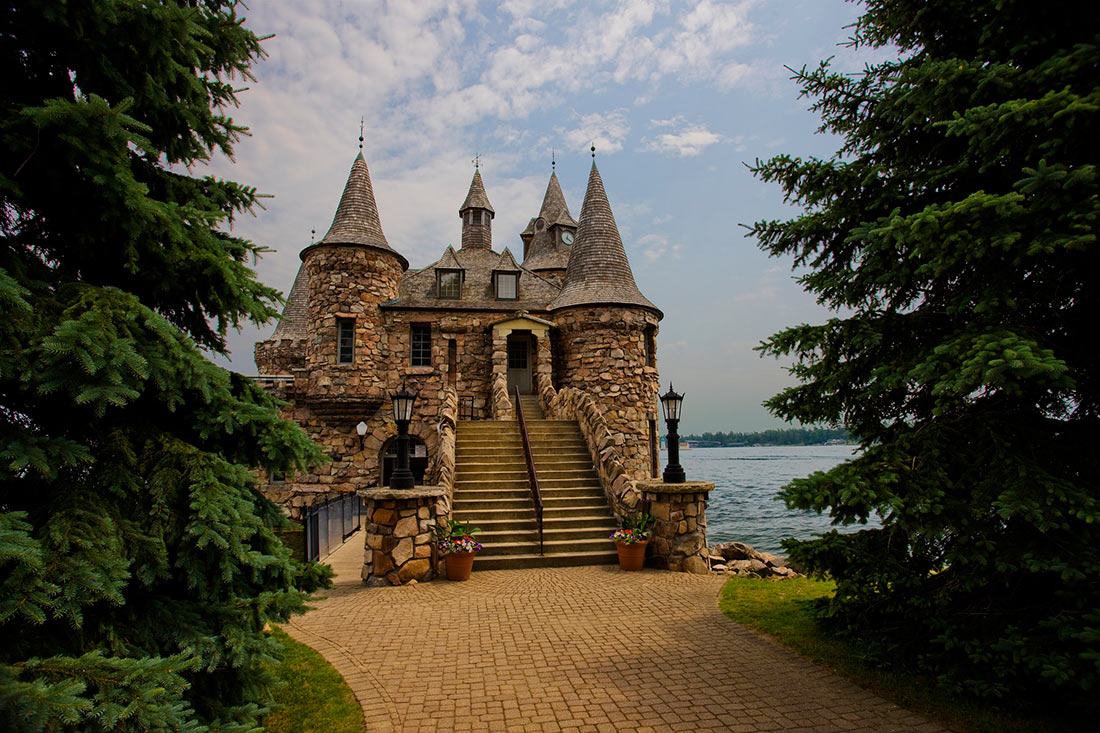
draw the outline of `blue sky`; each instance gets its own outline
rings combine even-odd
[[[789,262],[767,258],[738,224],[791,215],[777,187],[755,181],[743,163],[777,154],[829,156],[837,140],[815,133],[818,124],[784,66],[799,67],[835,55],[837,68],[854,72],[876,58],[841,47],[861,6],[840,0],[622,1],[512,0],[498,3],[263,0],[247,11],[247,25],[260,36],[274,33],[233,118],[252,130],[237,146],[235,160],[212,160],[212,173],[255,186],[270,197],[255,216],[238,219],[233,231],[273,249],[256,266],[262,280],[287,292],[312,229],[326,233],[358,144],[360,117],[365,121],[365,151],[387,240],[417,268],[430,264],[461,237],[457,210],[467,192],[475,153],[494,209],[494,246],[522,254],[519,232],[538,210],[550,171],[551,150],[571,212],[578,217],[590,163],[589,144],[597,146],[597,160],[640,290],[665,312],[657,350],[663,383],[686,393],[681,432],[761,429],[781,425],[759,403],[792,381],[776,360],[760,358],[752,347],[786,325],[821,321],[829,315],[794,283]],[[230,334],[231,369],[253,375],[252,345],[274,327]]]

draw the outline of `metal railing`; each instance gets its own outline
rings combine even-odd
[[[362,511],[361,499],[354,493],[346,493],[306,509],[303,518],[303,524],[305,535],[306,559],[310,561],[320,560],[328,555],[343,543],[349,536],[360,528]]]
[[[539,555],[544,554],[543,545],[543,504],[527,430],[518,385],[515,389],[516,405],[516,413],[526,460],[531,496],[534,505],[539,536]]]

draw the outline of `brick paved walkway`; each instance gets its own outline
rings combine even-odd
[[[442,581],[403,587],[366,589],[359,582],[362,547],[357,535],[329,559],[338,573],[336,586],[315,610],[287,625],[291,635],[321,652],[344,675],[363,707],[368,731],[789,731],[938,731],[943,729],[787,652],[726,618],[717,608],[716,597],[723,579],[649,570],[631,574],[606,566],[525,570],[477,571],[467,583]]]

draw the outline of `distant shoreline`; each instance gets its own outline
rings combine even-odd
[[[774,429],[754,432],[707,432],[682,436],[680,440],[692,448],[725,447],[778,447],[802,445],[806,446],[837,445],[857,445],[847,430],[834,428],[801,428]]]

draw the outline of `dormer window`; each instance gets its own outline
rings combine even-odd
[[[518,298],[517,289],[518,273],[512,272],[495,272],[496,298],[499,300],[514,300]]]
[[[437,281],[437,290],[439,299],[446,299],[457,300],[461,297],[462,277],[463,274],[461,270],[448,270],[436,269]]]

